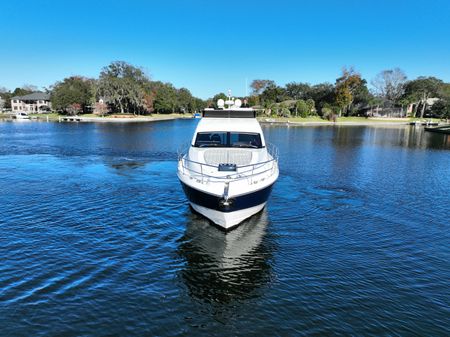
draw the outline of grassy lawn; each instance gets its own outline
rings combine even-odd
[[[266,121],[266,119],[271,121],[273,120],[279,122],[288,122],[286,121],[293,122],[324,122],[328,121],[317,116],[311,116],[306,118],[296,117],[291,117],[287,118],[283,117],[258,117],[259,122],[260,121]]]
[[[438,122],[441,120],[437,118],[422,118],[424,119],[416,118],[401,118],[403,119],[395,118],[376,118],[354,117],[341,117],[337,118],[337,122],[347,123],[365,123],[363,124],[372,123],[387,123],[385,122],[394,123],[406,123],[414,121],[429,121]],[[258,117],[258,120],[263,121],[267,119],[271,121],[282,122],[296,122],[300,123],[321,122],[330,122],[327,120],[321,118],[317,116],[312,116],[307,118],[295,117],[286,118],[284,117]]]
[[[398,122],[399,123],[405,123],[409,122],[409,118],[398,119],[396,118],[375,118],[355,117],[341,117],[336,120],[339,122],[350,122],[373,123],[393,122],[394,123]]]
[[[47,114],[29,114],[29,116],[33,118],[37,118],[42,120],[46,120],[48,116],[49,121],[50,120],[58,120],[59,118],[59,114],[55,113],[51,113]]]
[[[438,122],[442,122],[443,120],[439,118],[427,118],[423,117],[425,118],[409,118],[409,120],[410,122],[415,121],[427,121]]]
[[[141,115],[135,115],[124,113],[126,114],[114,113],[116,114],[109,115],[107,114],[103,117],[99,115],[95,114],[82,114],[78,115],[81,117],[100,118],[119,118],[122,116],[128,118],[177,118],[188,117],[192,117],[192,115],[190,114],[180,114],[176,113],[172,114],[163,114]]]
[[[152,114],[152,117],[159,117],[164,118],[164,117],[181,118],[192,118],[193,116],[193,115],[188,113],[184,114],[176,113],[172,113],[170,114]]]
[[[81,114],[78,116],[85,117],[97,117],[101,118],[102,116],[95,114]]]
[[[401,118],[403,119],[395,118],[376,118],[354,117],[341,117],[337,118],[337,122],[344,123],[359,123],[363,124],[372,123],[376,124],[379,123],[398,123],[403,124],[414,121],[421,121],[444,122],[437,118]],[[318,116],[311,116],[306,118],[298,117],[276,117],[260,116],[256,118],[261,122],[267,121],[299,123],[324,123],[331,122]],[[178,113],[168,114],[155,114],[149,115],[138,115],[134,116],[131,114],[123,114],[123,117],[133,118],[136,117],[140,118],[159,119],[186,118],[191,118],[192,114],[182,114]],[[64,116],[56,113],[52,113],[48,114],[29,114],[30,117],[42,120],[49,120],[53,121],[58,120],[60,116]],[[120,118],[122,115],[118,112],[117,114],[101,116],[96,114],[80,114],[79,117],[100,118]],[[9,119],[12,113],[0,113],[0,118]]]

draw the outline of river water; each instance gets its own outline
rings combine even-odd
[[[391,127],[330,126],[322,127],[263,127],[266,138],[280,149],[280,176],[266,209],[226,235],[191,211],[176,177],[177,149],[189,140],[196,125],[195,119],[139,124],[95,124],[20,122],[1,122],[0,130],[0,336],[171,336],[194,335],[212,336],[247,335],[399,335],[450,336],[450,136],[426,133],[420,128],[399,126]]]

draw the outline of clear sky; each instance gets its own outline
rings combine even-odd
[[[280,85],[294,81],[316,83],[327,81],[333,83],[344,65],[353,66],[369,81],[381,70],[399,67],[411,78],[423,75],[435,76],[450,83],[450,0],[434,0],[368,0],[254,1],[236,0],[220,1],[181,0],[147,1],[98,1],[94,0],[54,1],[4,1],[0,5],[0,85],[10,89],[27,84],[47,86],[70,75],[97,77],[102,67],[113,61],[122,60],[144,68],[152,79],[173,83],[177,87],[187,87],[195,96],[206,98],[231,88],[236,96],[245,95],[245,83],[255,79],[273,79]]]

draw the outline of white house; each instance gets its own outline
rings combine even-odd
[[[51,109],[50,94],[45,93],[41,92],[35,92],[30,94],[22,96],[16,96],[11,98],[11,105],[12,111],[24,111],[34,113],[38,113],[47,112]]]
[[[429,98],[427,99],[426,100],[426,109],[427,109],[433,106],[434,104],[435,103],[441,99],[439,98]],[[416,103],[412,103],[407,106],[407,112],[408,114],[412,114],[413,113],[415,108],[419,105],[420,102],[414,102]]]

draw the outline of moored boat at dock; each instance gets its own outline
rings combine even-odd
[[[30,118],[30,117],[27,113],[23,111],[20,111],[16,113],[13,117],[14,119],[19,120],[29,120]]]

